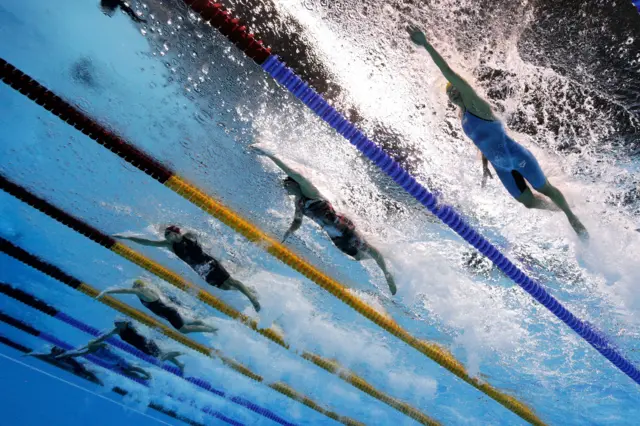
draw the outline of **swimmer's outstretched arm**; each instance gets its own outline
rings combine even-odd
[[[81,351],[86,350],[90,353],[94,352],[108,339],[112,336],[118,334],[118,329],[116,326],[113,330],[98,337],[90,341],[83,347],[71,352],[71,353],[75,353]],[[66,358],[67,354],[66,353],[61,356]]]
[[[471,85],[453,70],[436,50],[427,40],[425,34],[417,28],[407,28],[413,42],[418,45],[423,46],[427,51],[444,76],[460,93],[466,108],[482,118],[493,119],[493,115],[491,112],[491,105],[478,95]]]
[[[61,360],[63,359],[80,357],[81,356],[94,352],[95,350],[92,351],[90,347],[89,346],[85,346],[76,350],[70,351],[68,351],[55,357],[55,359]]]
[[[134,294],[139,296],[144,294],[143,293],[143,292],[137,289],[127,288],[119,288],[115,289],[110,289],[102,291],[95,299],[99,299],[105,295],[110,294]]]
[[[145,23],[148,22],[144,19],[139,17],[135,12],[128,4],[121,0],[120,5],[121,9],[127,14],[129,15],[131,19],[138,23]]]
[[[145,246],[156,247],[167,247],[171,244],[166,240],[151,240],[143,238],[135,237],[122,236],[114,233],[113,237],[117,239],[123,240],[127,240],[132,241]]]
[[[306,197],[314,199],[323,198],[318,189],[307,179],[304,176],[287,165],[273,154],[255,145],[251,147],[261,154],[269,158],[291,178],[299,184],[302,192]]]
[[[298,203],[296,201],[296,208],[294,218],[292,223],[290,227],[286,232],[284,235],[282,242],[284,243],[290,235],[291,235],[300,228],[303,218],[303,212]]]

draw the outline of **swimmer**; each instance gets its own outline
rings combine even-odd
[[[135,12],[129,5],[128,3],[122,0],[101,0],[100,6],[104,14],[110,17],[114,15],[117,8],[120,7],[122,11],[129,15],[131,19],[138,23],[146,23],[147,21],[139,17]]]
[[[107,294],[133,294],[137,296],[141,303],[153,313],[165,319],[176,329],[185,334],[199,332],[216,333],[217,327],[210,326],[199,320],[185,320],[176,306],[164,299],[159,289],[140,279],[138,279],[133,282],[132,288],[124,288],[105,290],[98,295],[97,299]]]
[[[487,178],[493,178],[487,164],[492,164],[503,185],[514,198],[528,208],[563,211],[577,235],[583,239],[588,239],[587,230],[570,208],[563,194],[549,182],[532,153],[507,135],[504,127],[494,114],[488,102],[481,98],[467,82],[449,67],[445,61],[427,40],[423,32],[418,29],[410,28],[408,31],[413,42],[425,48],[448,81],[446,92],[451,102],[460,108],[463,130],[479,149],[482,153],[483,175],[483,186]],[[548,197],[554,203],[533,194],[526,181],[537,191]]]
[[[92,345],[94,346],[104,342],[112,336],[117,335],[124,341],[147,355],[157,358],[161,362],[168,361],[174,364],[183,372],[185,365],[176,359],[183,353],[176,351],[164,351],[160,349],[156,342],[140,334],[133,324],[127,320],[118,319],[114,321],[115,328],[111,331],[100,336],[90,342],[88,346]]]
[[[72,358],[58,358],[65,353],[65,350],[57,346],[53,346],[48,353],[30,352],[23,356],[32,356],[46,362],[53,364],[66,371],[95,383],[102,385],[103,383],[96,375],[95,373],[90,370],[83,364]]]
[[[239,291],[249,299],[256,311],[260,311],[260,306],[257,295],[254,289],[248,287],[239,281],[231,277],[224,267],[214,258],[204,251],[195,234],[191,232],[183,232],[178,226],[172,225],[166,228],[164,232],[165,240],[155,241],[142,238],[113,235],[114,238],[122,239],[132,241],[145,246],[165,248],[170,250],[178,257],[187,264],[195,271],[210,285],[223,290],[235,290]]]
[[[147,380],[151,379],[151,375],[145,370],[130,363],[120,356],[112,351],[109,346],[98,338],[91,341],[85,346],[72,351],[66,351],[56,356],[55,359],[62,360],[73,360],[74,358],[86,355],[93,355],[103,362],[106,367],[116,372],[124,375],[142,380]]]
[[[283,182],[284,187],[290,195],[295,196],[295,210],[294,219],[290,227],[284,235],[282,242],[286,241],[288,237],[300,228],[304,216],[307,216],[323,228],[337,248],[357,261],[361,261],[370,257],[375,261],[383,272],[392,295],[395,295],[397,290],[394,278],[388,270],[384,259],[380,252],[370,244],[355,230],[355,226],[351,220],[335,211],[331,203],[322,196],[317,188],[299,173],[293,170],[274,155],[254,145],[253,148],[262,155],[267,156],[281,169],[289,176]]]

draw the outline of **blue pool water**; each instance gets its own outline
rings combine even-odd
[[[358,155],[213,30],[189,25],[190,15],[170,1],[135,5],[149,17],[150,24],[136,27],[122,12],[109,19],[93,2],[71,0],[49,5],[36,0],[0,0],[0,56],[47,86],[270,233],[281,235],[290,223],[294,207],[279,183],[282,176],[270,163],[255,156],[248,144],[261,142],[304,170],[386,255],[397,278],[399,293],[391,298],[383,278],[371,262],[357,263],[345,258],[315,226],[307,223],[289,245],[368,301],[384,310],[415,336],[442,344],[463,361],[470,373],[525,402],[548,424],[634,424],[640,402],[637,386],[503,276],[487,267],[467,268],[462,261],[469,252],[462,241],[419,209],[394,211],[385,205],[385,184]],[[382,390],[418,408],[445,424],[521,425],[524,421],[355,313],[309,281],[4,84],[0,86],[0,173],[106,233],[127,232],[158,239],[160,226],[171,222],[198,231],[207,248],[239,279],[257,288],[264,310],[257,316],[241,295],[206,288],[264,326],[279,325],[294,350],[308,350],[339,361]],[[633,214],[595,199],[594,193],[614,190],[616,182],[637,177],[638,162],[587,152],[580,163],[592,166],[591,175],[575,173],[578,160],[537,146],[535,152],[576,205],[593,237],[588,248],[578,243],[561,216],[516,207],[495,182],[485,191],[475,190],[479,177],[460,164],[477,160],[474,153],[444,130],[442,122],[456,123],[436,106],[441,101],[436,73],[419,83],[434,112],[416,120],[402,114],[413,106],[412,71],[425,67],[426,59],[414,53],[410,60],[389,56],[389,63],[371,73],[371,84],[394,82],[389,88],[369,93],[361,85],[371,65],[355,54],[352,33],[284,1],[281,8],[304,22],[311,42],[317,43],[342,84],[353,86],[352,97],[373,116],[404,125],[425,159],[416,174],[423,179],[436,176],[448,201],[456,205],[499,246],[518,259],[568,307],[606,333],[632,361],[639,361],[636,349],[640,327],[636,313],[640,306],[637,219]],[[98,289],[130,285],[133,279],[145,275],[202,318],[207,318],[221,327],[217,336],[194,336],[195,340],[223,351],[272,382],[283,381],[331,409],[367,424],[417,424],[412,420],[207,307],[5,193],[0,193],[0,235]],[[155,378],[148,389],[94,367],[107,387],[98,387],[0,344],[0,375],[3,387],[1,424],[181,424],[176,420],[146,408],[153,401],[204,424],[219,424],[200,410],[210,406],[242,424],[270,424],[274,422],[147,365]],[[186,373],[202,377],[227,393],[249,399],[295,424],[331,424],[332,420],[145,328],[165,348],[185,351]],[[1,253],[0,280],[31,292],[66,313],[106,331],[112,327],[115,312]],[[0,295],[1,311],[75,345],[84,345],[87,335]],[[158,249],[133,247],[204,287],[195,273],[170,254]],[[45,342],[1,323],[0,334],[35,350],[46,350]],[[199,42],[216,46],[211,57],[201,57]],[[540,71],[522,66],[518,70],[524,80]],[[123,398],[108,391],[116,385],[130,392]],[[384,96],[388,112],[375,108],[377,96]],[[351,75],[339,58],[353,55]],[[143,310],[136,299],[125,295],[120,299]]]

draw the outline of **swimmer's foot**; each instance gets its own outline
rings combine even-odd
[[[589,233],[579,219],[575,216],[569,218],[569,222],[579,238],[584,242],[588,241],[589,239]]]
[[[390,291],[392,295],[395,295],[397,291],[397,289],[394,278],[390,275],[392,274],[385,274]]]
[[[261,306],[258,300],[258,298],[256,290],[252,288],[248,288],[247,290],[248,290],[247,296],[252,304],[257,313],[258,312],[259,312],[261,308]]]

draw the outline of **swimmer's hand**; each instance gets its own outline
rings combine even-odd
[[[483,169],[483,175],[481,185],[482,188],[485,188],[487,182],[487,178],[489,178],[493,179],[493,176],[490,170],[486,165]]]
[[[269,152],[264,148],[258,144],[252,144],[248,147],[252,150],[253,150],[259,155],[271,156],[272,154]]]
[[[410,36],[411,39],[416,45],[425,46],[429,44],[423,31],[416,27],[411,26],[406,28],[407,32],[411,35]]]

